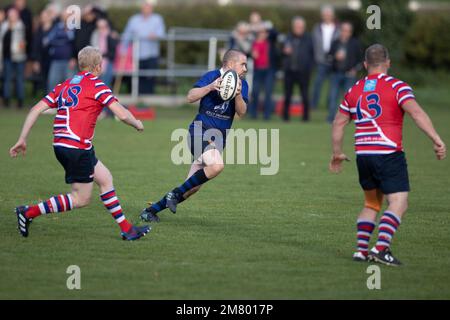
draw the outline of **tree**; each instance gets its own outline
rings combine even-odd
[[[397,63],[403,61],[405,56],[404,46],[405,42],[405,36],[408,32],[412,22],[413,14],[408,8],[408,0],[362,0],[361,13],[362,19],[367,22],[369,18],[369,24],[374,23],[370,19],[373,13],[375,12],[367,13],[367,7],[374,5],[379,7],[380,17],[380,29],[373,29],[365,28],[362,36],[362,40],[365,45],[368,46],[374,43],[379,43],[387,47],[390,53],[391,59]]]

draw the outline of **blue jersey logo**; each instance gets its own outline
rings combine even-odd
[[[376,87],[377,81],[377,79],[372,79],[370,80],[366,80],[365,82],[363,91],[366,92],[374,91]]]
[[[227,110],[229,106],[229,101],[227,101],[222,104],[214,106],[214,112],[222,114],[224,114]]]
[[[70,82],[70,84],[79,84],[82,80],[84,76],[82,75],[75,75]]]

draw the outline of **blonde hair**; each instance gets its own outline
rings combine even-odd
[[[102,55],[98,48],[96,48],[92,46],[87,46],[85,47],[79,51],[78,56],[78,62],[80,70],[84,70],[93,71],[96,67],[101,65],[102,61]]]

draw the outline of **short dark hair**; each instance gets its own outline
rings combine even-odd
[[[242,51],[235,49],[230,49],[224,53],[222,64],[225,66],[228,62],[233,61],[237,61],[239,56],[242,55],[246,56],[244,55],[246,54]]]
[[[386,62],[389,58],[389,56],[388,49],[384,46],[380,44],[373,44],[366,49],[365,54],[365,60],[369,67],[377,67],[382,63]]]

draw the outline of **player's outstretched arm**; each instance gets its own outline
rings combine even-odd
[[[219,78],[214,81],[208,85],[203,87],[197,88],[193,88],[188,92],[187,99],[188,103],[193,103],[199,100],[211,92],[215,90],[220,90],[221,82],[222,80],[223,79]]]
[[[345,159],[345,161],[349,161],[349,158],[343,153],[342,148],[344,135],[344,131],[345,127],[349,122],[350,118],[340,112],[337,112],[336,116],[333,122],[332,131],[332,145],[333,153],[329,165],[329,170],[334,173],[338,173],[342,171],[342,163]]]
[[[246,114],[247,110],[247,105],[242,95],[242,82],[240,78],[235,99],[235,110],[239,117],[243,117]]]
[[[44,101],[39,101],[36,105],[32,107],[27,116],[23,126],[18,140],[15,145],[11,148],[9,152],[11,157],[17,157],[21,152],[24,156],[26,153],[26,144],[27,138],[31,130],[31,129],[41,113],[50,108]]]
[[[135,118],[131,113],[131,112],[121,105],[119,102],[115,101],[109,105],[110,110],[111,110],[118,119],[127,124],[133,127],[137,130],[139,131],[143,131],[144,127],[141,121]]]
[[[431,120],[425,111],[421,107],[416,100],[410,99],[403,104],[402,107],[405,112],[409,114],[416,124],[432,141],[434,145],[434,149],[437,159],[440,160],[444,159],[446,156],[446,147],[444,143],[436,131],[433,125]]]

